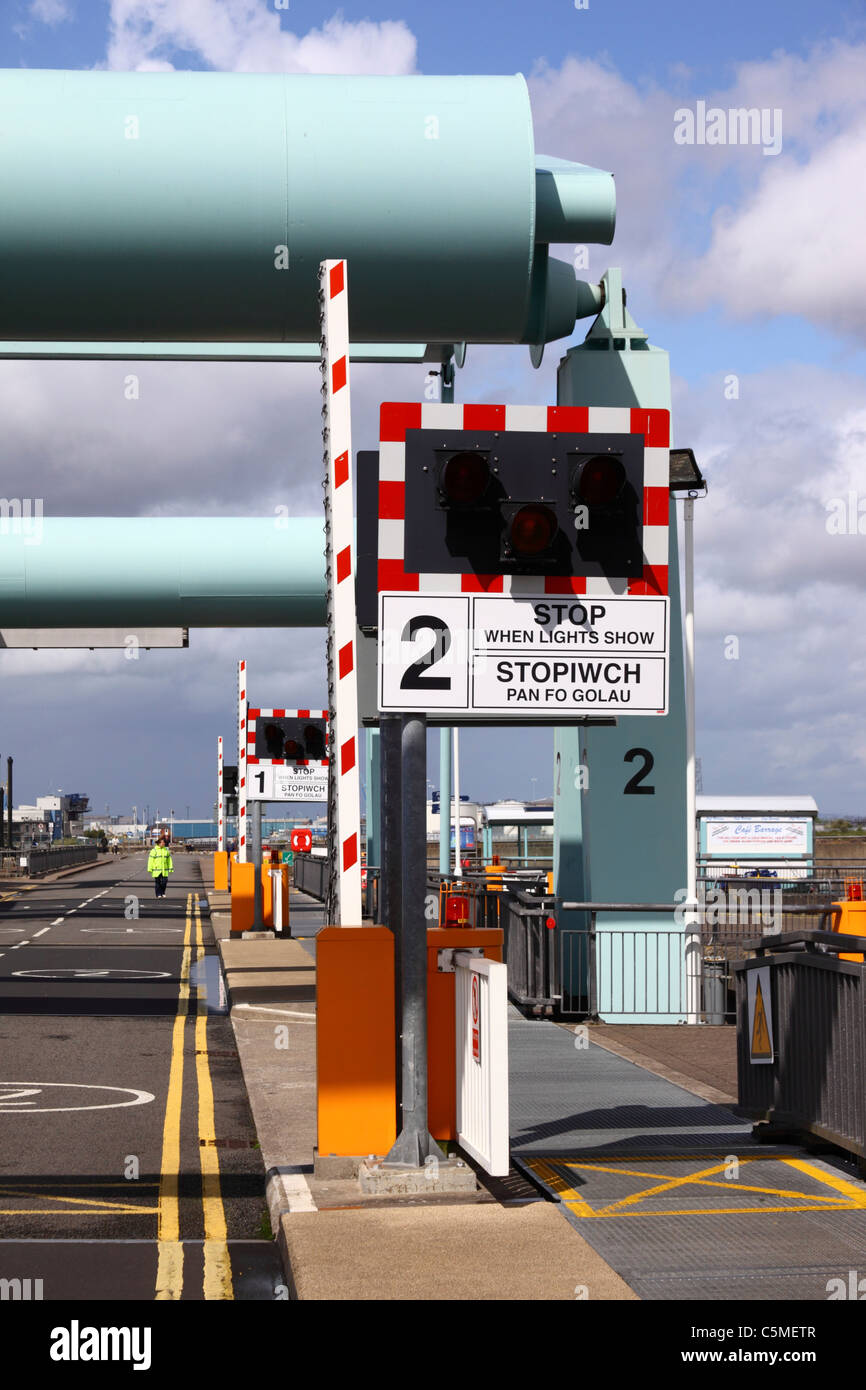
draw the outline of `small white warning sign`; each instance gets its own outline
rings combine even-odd
[[[385,712],[420,710],[430,714],[458,712],[471,715],[553,720],[566,714],[667,714],[668,699],[669,598],[665,597],[562,597],[514,598],[509,595],[474,595],[382,593],[379,601],[379,710]]]
[[[754,1064],[768,1064],[774,1061],[772,1018],[771,972],[768,965],[747,971],[747,986],[748,1027],[750,1062]]]

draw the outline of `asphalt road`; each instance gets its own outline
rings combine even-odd
[[[197,856],[178,853],[165,900],[156,900],[143,853],[28,891],[0,906],[0,1297],[16,1297],[15,1280],[29,1281],[30,1296],[48,1299],[271,1299],[282,1296],[279,1262],[267,1232],[263,1166],[235,1045]]]

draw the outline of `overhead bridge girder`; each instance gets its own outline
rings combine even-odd
[[[616,214],[613,176],[582,164],[536,155],[527,85],[521,76],[351,76],[176,72],[47,71],[30,68],[0,71],[0,339],[30,353],[35,342],[204,343],[318,343],[318,266],[323,259],[347,258],[351,283],[350,332],[359,344],[543,343],[570,335],[577,317],[595,315],[601,306],[598,289],[577,281],[571,264],[548,256],[549,245],[612,241]]]
[[[324,626],[326,622],[324,528],[322,518],[250,517],[51,518],[3,515],[0,519],[0,611],[3,628],[123,628],[134,635],[136,627],[217,627]]]

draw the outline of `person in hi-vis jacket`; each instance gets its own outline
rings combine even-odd
[[[157,844],[151,849],[148,860],[147,871],[154,877],[155,895],[158,899],[166,895],[167,877],[173,870],[172,856],[163,836],[160,836]]]

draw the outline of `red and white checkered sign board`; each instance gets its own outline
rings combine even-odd
[[[298,759],[270,759],[257,757],[255,753],[257,720],[272,718],[292,718],[329,720],[329,711],[323,710],[277,708],[269,709],[249,707],[247,719],[247,764],[261,766],[313,766],[330,767],[330,757],[322,760]],[[326,746],[329,742],[329,732],[326,727],[325,736]]]
[[[380,407],[377,592],[415,592],[512,594],[517,597],[547,595],[666,595],[668,591],[669,450],[670,412],[663,409],[596,407],[559,407],[453,403],[387,402]],[[404,539],[407,430],[466,430],[643,435],[644,444],[643,540],[644,568],[643,578],[610,577],[601,573],[578,576],[440,574],[412,573],[405,569]]]

